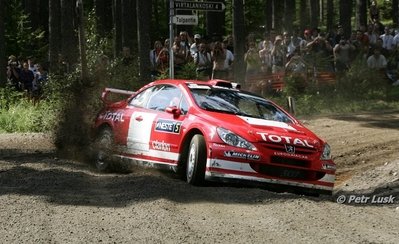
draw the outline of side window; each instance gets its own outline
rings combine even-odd
[[[156,87],[150,97],[147,106],[148,110],[149,109],[161,111],[165,111],[166,107],[171,106],[178,106],[182,94],[181,91],[177,87],[166,85],[162,85]]]
[[[151,87],[143,91],[134,97],[129,103],[129,105],[133,105],[132,106],[144,108],[146,103],[147,102],[149,98],[152,93],[153,87]]]

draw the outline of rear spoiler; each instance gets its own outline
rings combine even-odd
[[[108,98],[109,94],[113,93],[115,94],[119,94],[123,95],[130,96],[136,93],[133,91],[124,90],[120,89],[110,88],[105,88],[102,93],[101,98],[102,101],[107,104],[113,101],[108,100]]]
[[[213,86],[217,86],[221,87],[237,89],[241,89],[241,85],[238,83],[231,82],[227,80],[216,79],[210,80],[207,82]]]

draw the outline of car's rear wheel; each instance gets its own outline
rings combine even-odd
[[[108,170],[110,170],[111,164],[112,147],[113,143],[113,135],[111,130],[107,128],[105,128],[100,131],[95,141],[94,147],[94,160],[95,166],[99,171],[104,172]]]
[[[206,151],[206,143],[203,135],[198,134],[193,136],[192,140],[191,140],[188,152],[187,161],[186,178],[188,183],[194,185],[202,185],[204,182],[205,171],[206,165],[207,156]]]

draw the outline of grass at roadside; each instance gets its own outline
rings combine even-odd
[[[30,101],[22,97],[15,99],[11,102],[6,106],[0,107],[0,133],[25,132],[50,132],[55,130],[59,124],[61,105],[57,102],[49,100],[42,100],[39,104],[35,105]],[[303,95],[295,97],[296,107],[296,115],[301,117],[306,116],[319,115],[317,116],[336,114],[343,114],[365,112],[370,111],[399,110],[399,100],[391,100],[387,101],[379,99],[369,99],[363,100],[343,98],[343,97],[319,95]],[[286,97],[282,95],[271,99],[286,108]]]
[[[43,101],[37,105],[33,105],[33,103],[25,98],[21,98],[19,102],[14,104],[9,105],[8,109],[4,108],[0,109],[0,133],[25,132],[47,132],[53,130],[57,124],[58,111],[57,110],[56,105],[47,101]]]

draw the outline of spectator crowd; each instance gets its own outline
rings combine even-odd
[[[247,81],[256,77],[277,74],[309,74],[309,69],[314,75],[318,72],[329,72],[339,76],[348,70],[356,60],[372,70],[378,71],[394,85],[399,86],[399,29],[383,26],[379,20],[379,10],[374,0],[370,7],[370,20],[368,26],[362,26],[347,36],[342,26],[338,25],[332,30],[322,31],[318,28],[310,28],[288,32],[279,32],[272,30],[263,34],[251,33],[246,37],[246,43],[244,59]],[[151,65],[151,74],[153,79],[169,72],[169,53],[173,51],[174,59],[173,65],[175,73],[180,72],[186,64],[191,63],[195,66],[197,78],[205,80],[212,79],[222,79],[233,80],[234,74],[234,46],[232,34],[222,38],[205,38],[198,34],[191,35],[186,31],[182,31],[174,37],[171,50],[169,50],[170,39],[156,40],[152,49],[149,54]],[[12,54],[8,60],[7,71],[7,84],[19,91],[25,91],[29,98],[36,98],[41,96],[43,86],[47,80],[48,73],[40,63],[35,62],[34,58],[26,58],[21,62]],[[69,72],[69,65],[60,54],[56,73],[64,74]],[[122,51],[124,65],[131,64],[134,60],[128,47],[124,47]],[[107,67],[109,63],[108,57],[104,55],[99,58],[96,73],[101,74],[102,68]]]
[[[44,68],[40,63],[36,63],[34,58],[30,57],[25,59],[21,62],[14,55],[10,55],[8,59],[6,72],[7,76],[7,85],[13,88],[18,91],[25,91],[28,97],[36,101],[41,95],[42,91],[42,87],[47,81],[47,72]]]
[[[356,60],[371,69],[378,71],[394,85],[399,85],[398,73],[399,69],[399,29],[395,29],[388,26],[383,26],[379,21],[373,21],[367,26],[363,26],[352,32],[350,36],[345,36],[343,26],[337,25],[335,29],[324,32],[317,28],[311,28],[300,31],[296,30],[291,33],[285,32],[279,33],[273,30],[264,34],[261,38],[253,32],[246,37],[246,50],[244,58],[246,69],[246,80],[256,77],[278,73],[309,73],[309,68],[313,73],[322,72],[330,72],[338,76],[346,72]],[[231,35],[223,39],[212,39],[202,38],[200,34],[196,34],[192,37],[185,31],[181,31],[173,40],[172,50],[174,57],[174,72],[179,72],[184,65],[191,62],[195,64],[198,78],[203,79],[219,78],[231,80],[234,75],[234,50],[233,39]],[[169,64],[169,38],[163,41],[157,40],[154,44],[154,48],[150,52],[150,56],[152,68],[152,74],[154,78],[167,71]]]

